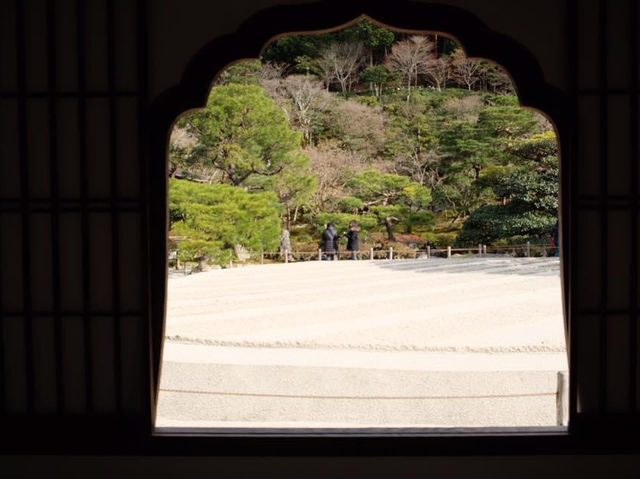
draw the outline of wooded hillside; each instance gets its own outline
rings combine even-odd
[[[171,235],[187,238],[177,246],[185,260],[207,259],[220,263],[233,257],[236,244],[254,251],[276,249],[282,228],[290,229],[295,249],[315,250],[325,223],[333,221],[342,233],[353,218],[361,224],[363,241],[380,248],[401,242],[470,245],[532,241],[546,243],[557,220],[558,175],[557,144],[551,125],[540,115],[520,107],[508,76],[495,65],[466,58],[462,50],[446,37],[397,34],[365,21],[339,32],[282,38],[269,46],[260,60],[239,62],[222,72],[214,85],[206,108],[183,116],[172,133],[170,164]],[[233,218],[243,208],[243,222]],[[281,218],[274,227],[273,216]]]

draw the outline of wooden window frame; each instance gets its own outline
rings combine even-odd
[[[153,423],[159,390],[165,320],[167,268],[167,173],[168,139],[173,126],[178,117],[188,111],[205,106],[214,77],[227,66],[240,59],[257,58],[265,46],[278,37],[338,30],[365,17],[395,30],[420,33],[438,33],[455,39],[471,57],[483,58],[502,65],[512,77],[521,105],[542,112],[554,125],[559,143],[560,175],[560,223],[563,252],[561,264],[566,339],[570,373],[574,371],[577,360],[571,329],[574,297],[570,288],[574,246],[572,207],[577,202],[573,189],[576,174],[571,162],[576,148],[575,130],[576,120],[575,95],[569,95],[548,84],[536,59],[527,49],[509,37],[492,31],[472,14],[460,8],[398,1],[385,4],[364,1],[342,2],[339,9],[330,0],[310,5],[275,7],[255,14],[234,33],[211,41],[196,53],[186,68],[179,85],[167,91],[152,104],[150,112],[151,163],[149,182],[151,203],[155,208],[150,214],[151,340],[152,402],[148,446],[152,451],[173,455],[212,455],[365,456],[395,455],[412,456],[564,454],[591,452],[635,451],[623,434],[614,435],[604,444],[601,438],[602,431],[623,430],[630,418],[626,416],[617,423],[596,418],[584,418],[577,414],[577,387],[575,374],[570,374],[569,429],[543,428],[400,429],[378,428],[356,429],[301,429],[289,430],[265,429],[154,429]],[[568,15],[568,49],[572,54],[577,50],[575,15]],[[571,84],[577,85],[577,64],[572,61],[570,67]],[[568,0],[575,8],[576,0]]]

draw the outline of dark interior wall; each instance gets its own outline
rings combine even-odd
[[[178,83],[189,59],[206,43],[216,36],[231,33],[252,14],[272,5],[298,5],[312,2],[302,0],[294,1],[281,1],[265,0],[230,2],[207,2],[200,0],[175,1],[155,1],[154,12],[150,19],[150,54],[151,76],[150,91],[153,96]],[[567,48],[556,48],[564,43],[566,28],[566,1],[542,0],[535,2],[535,8],[523,7],[529,3],[504,0],[442,0],[434,3],[462,7],[475,15],[492,30],[514,37],[532,52],[543,67],[548,82],[561,88],[567,88]],[[338,2],[336,9],[341,9]]]
[[[150,107],[162,93],[179,82],[186,65],[196,52],[214,38],[231,32],[254,13],[272,5],[312,3],[239,0],[221,3],[190,0],[7,0],[0,2],[0,378],[0,398],[5,446],[15,436],[35,435],[54,442],[56,428],[42,432],[42,422],[73,432],[91,425],[89,436],[116,438],[143,433],[152,410],[150,323],[149,245],[165,239],[149,236],[150,213],[163,206],[150,202],[150,168],[158,166],[146,143]],[[564,133],[563,200],[572,207],[564,222],[563,254],[571,263],[567,294],[575,356],[573,371],[581,392],[576,419],[592,419],[600,425],[615,422],[636,445],[638,398],[638,258],[638,7],[636,1],[564,0],[443,0],[475,15],[493,31],[510,36],[533,54],[547,82],[567,94],[567,127]],[[505,460],[512,467],[559,475],[578,470],[594,472],[618,468],[620,478],[638,466],[638,458],[574,458],[517,458]],[[79,460],[7,458],[7,466],[51,467],[80,472],[94,468],[115,472],[171,471],[184,461],[116,461],[106,470],[104,458]],[[332,474],[335,464],[381,472],[375,462],[283,461],[189,460],[193,471],[207,470],[219,463],[227,473],[236,466],[295,471],[298,466]],[[454,477],[465,477],[471,468],[513,476],[497,458],[398,462],[409,471],[444,467]]]

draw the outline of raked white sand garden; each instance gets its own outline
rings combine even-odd
[[[186,276],[172,275],[169,281],[166,334],[157,427],[463,427],[488,426],[554,426],[558,421],[557,396],[559,371],[567,370],[558,258],[457,257],[391,261],[324,261],[260,265],[218,270]]]

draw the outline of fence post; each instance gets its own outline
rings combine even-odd
[[[480,244],[478,244],[478,255],[480,255],[481,257],[482,253],[482,245]]]
[[[322,259],[322,250],[320,249],[318,249],[318,261],[321,261]]]
[[[260,262],[260,264],[264,264],[264,251],[261,251]]]
[[[566,371],[557,371],[557,388],[556,399],[557,421],[557,425],[562,426],[568,425],[568,418],[569,414],[568,407],[568,379]]]
[[[389,254],[389,260],[393,260],[393,247],[390,247]]]
[[[530,243],[528,240],[526,243],[526,256],[529,257],[531,256],[531,252]]]
[[[373,248],[370,248],[370,260],[373,260],[374,258],[374,252]]]
[[[447,258],[450,259],[451,257],[451,246],[448,246],[447,249]]]
[[[427,247],[427,259],[430,259],[431,255],[431,247],[429,244]]]
[[[289,261],[289,252],[286,248],[284,251],[285,263],[286,265]]]
[[[483,255],[484,256],[486,257],[487,255],[487,247],[486,245],[482,245]]]

